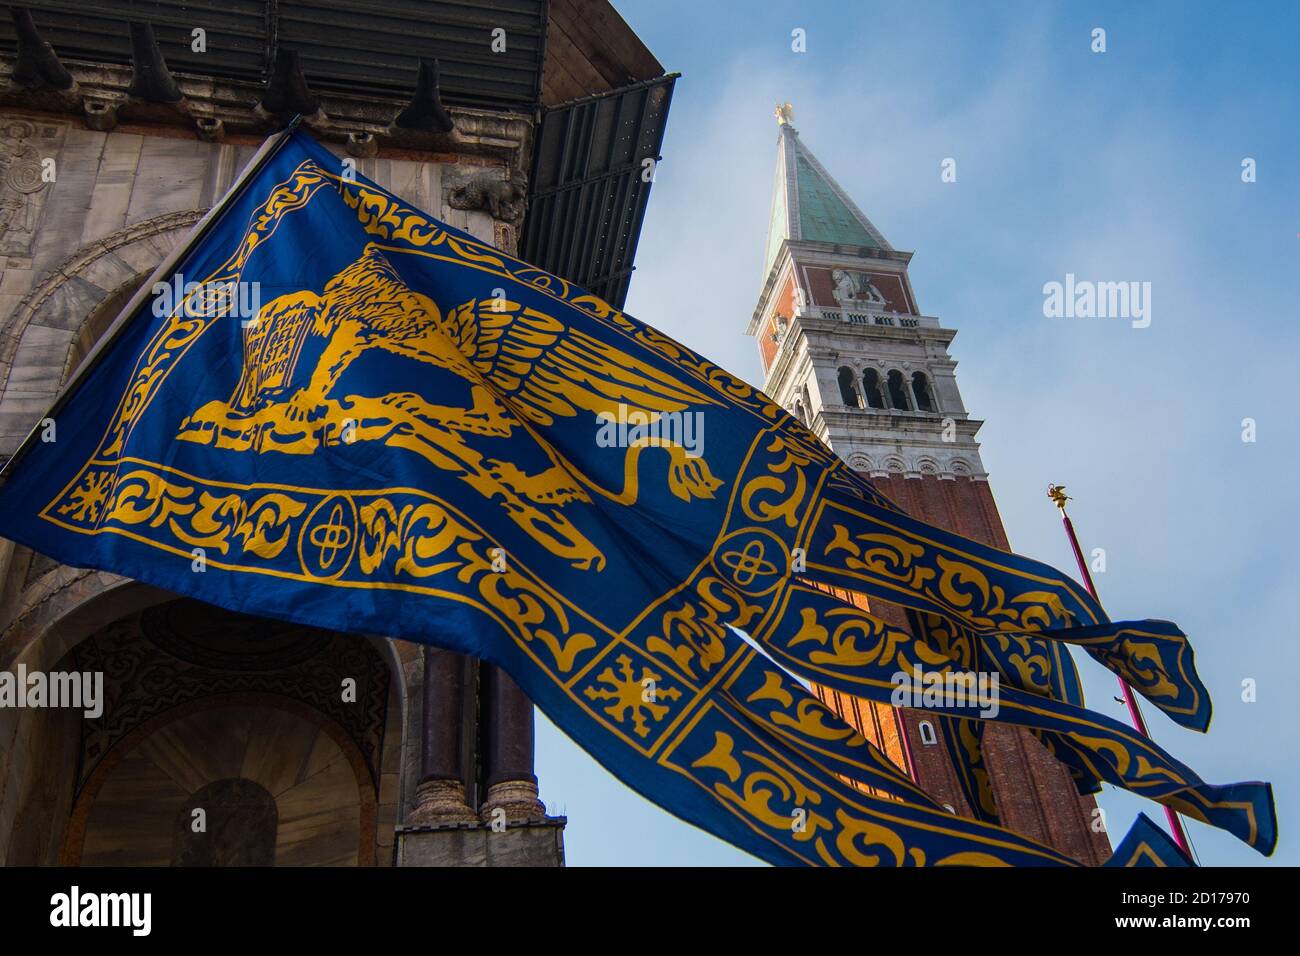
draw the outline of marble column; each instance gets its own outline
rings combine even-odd
[[[463,724],[465,701],[465,663],[459,654],[432,647],[425,647],[422,732],[422,776],[415,793],[415,805],[408,819],[408,823],[424,825],[467,823],[478,823],[478,817],[467,804],[464,779]]]
[[[908,376],[905,379],[907,390],[906,394],[910,396],[913,409],[919,411],[923,410],[923,405],[919,398],[916,388],[916,383],[913,377]]]
[[[545,808],[538,797],[538,784],[534,771],[534,706],[505,671],[493,665],[484,664],[481,673],[481,701],[485,717],[484,747],[486,796],[479,813],[483,820],[490,823],[497,809],[504,811],[506,819],[512,821],[534,819],[545,816]]]

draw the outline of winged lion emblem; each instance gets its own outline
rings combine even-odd
[[[551,466],[530,475],[510,461],[486,457],[472,441],[474,436],[507,439],[521,431],[582,415],[617,415],[620,404],[655,419],[661,414],[719,402],[621,350],[534,309],[499,299],[472,300],[446,310],[408,286],[381,251],[373,245],[325,284],[323,292],[298,291],[267,302],[245,332],[242,374],[229,399],[205,404],[183,420],[176,438],[230,450],[309,455],[338,442],[377,442],[411,451],[458,477],[485,498],[496,502],[535,540],[579,569],[601,569],[605,556],[562,514],[565,504],[590,501],[593,492],[623,503],[635,503],[638,491],[638,458],[650,444],[640,442],[624,450],[623,488],[610,490],[597,484],[547,442],[538,441]],[[340,381],[351,363],[373,348],[450,371],[471,384],[468,406],[432,404],[425,396],[405,391],[371,395],[340,394]],[[711,498],[722,484],[702,457],[691,457],[679,444],[655,444],[668,454],[666,481],[671,492],[683,500]],[[303,355],[319,355],[307,378],[295,373]]]

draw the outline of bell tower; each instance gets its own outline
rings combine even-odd
[[[998,548],[1010,550],[975,439],[982,422],[970,417],[961,396],[949,347],[957,332],[920,310],[907,273],[912,253],[896,250],[806,147],[793,125],[793,109],[788,102],[777,107],[777,162],[764,260],[763,287],[747,331],[757,337],[765,376],[764,391],[803,421],[851,467],[868,476],[881,491],[915,517]],[[983,737],[984,759],[1002,823],[1091,865],[1103,862],[1111,852],[1105,833],[1094,831],[1095,800],[1078,795],[1067,771],[1029,733],[1006,725],[988,724]],[[814,686],[817,695],[913,776],[936,799],[957,813],[971,815],[944,746],[942,724],[921,711],[897,709]],[[906,627],[901,609],[872,600],[872,612]]]

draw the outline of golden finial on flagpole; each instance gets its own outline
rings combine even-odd
[[[1049,484],[1047,494],[1060,511],[1067,538],[1071,546],[1081,578],[1088,593],[1099,602],[1097,591],[1072,522],[1066,511],[1066,502],[1071,499],[1065,492],[1065,485]],[[1151,735],[1143,717],[1136,698],[1127,680],[1120,674],[1116,674],[1123,696],[1117,699],[1127,706],[1132,725],[1141,736],[1151,740]],[[1167,804],[1164,809],[1174,840],[1180,849],[1191,859],[1192,849],[1185,828],[1177,812]]]
[[[1049,484],[1047,494],[1061,511],[1065,511],[1067,501],[1072,499],[1065,494],[1065,485]]]

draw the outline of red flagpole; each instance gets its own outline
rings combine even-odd
[[[1089,594],[1100,603],[1096,589],[1072,523],[1066,511],[1066,501],[1070,499],[1064,492],[1064,486],[1049,485],[1048,494],[1060,511],[1064,527],[1072,548],[1084,584]],[[1139,707],[1138,702],[1129,684],[1123,677],[1116,675],[1134,728],[1144,737],[1151,740],[1151,735]],[[1164,807],[1171,832],[1178,847],[1191,858],[1190,845],[1180,817],[1171,807]]]

